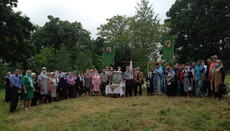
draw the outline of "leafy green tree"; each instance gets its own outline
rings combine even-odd
[[[148,0],[141,0],[141,2],[137,4],[136,11],[136,15],[132,17],[129,17],[117,15],[109,19],[107,19],[107,23],[103,25],[101,25],[98,29],[98,33],[101,37],[105,39],[107,43],[111,43],[115,44],[115,66],[121,66],[124,68],[127,64],[123,63],[123,61],[128,61],[132,59],[133,60],[142,63],[141,66],[146,67],[146,61],[147,63],[149,57],[157,51],[158,51],[158,46],[164,31],[165,31],[161,25],[160,24],[158,19],[157,18],[158,16],[154,14],[154,13],[153,9]]]
[[[41,48],[45,47],[50,46],[54,47],[54,49],[59,50],[62,44],[63,44],[69,49],[75,50],[75,48],[83,47],[85,48],[91,46],[92,42],[90,37],[90,33],[82,27],[81,23],[77,22],[70,23],[69,21],[63,21],[58,18],[56,18],[52,16],[48,16],[49,22],[45,22],[47,23],[42,27],[39,27],[35,33],[33,33],[32,38],[33,43],[35,44],[37,48],[37,52],[39,52]]]
[[[116,15],[109,19],[106,20],[109,21],[105,24],[100,26],[98,29],[99,32],[98,33],[101,37],[105,39],[107,43],[111,43],[115,44],[115,45],[120,47],[121,46],[127,46],[129,42],[129,35],[130,33],[128,29],[129,29],[129,25],[130,19],[128,17],[119,15]]]
[[[61,71],[69,71],[73,70],[73,66],[71,64],[70,54],[65,46],[62,44],[60,48],[60,50],[56,51],[56,54],[54,56],[54,63],[55,61],[54,69]]]
[[[92,63],[95,68],[99,70],[103,70],[101,69],[105,68],[105,65],[103,65],[103,47],[105,43],[105,39],[101,37],[97,37],[96,40],[93,41],[93,46],[91,51],[93,56]]]
[[[29,40],[30,40],[31,33],[34,29],[34,27],[30,21],[29,17],[23,16],[22,17],[21,12],[15,12],[11,9],[17,6],[17,0],[3,0],[1,1],[0,2],[0,13],[1,11],[0,18],[0,48],[0,59],[4,61],[13,65],[15,65],[17,61],[18,62],[22,62],[22,63],[24,67],[25,68],[27,64],[27,59],[31,57],[33,54],[34,48],[33,44],[31,44]]]
[[[210,58],[210,56],[216,54],[220,56],[220,58],[224,56],[222,52],[230,46],[229,40],[230,32],[230,0],[177,0],[170,9],[167,13],[168,19],[165,21],[170,23],[170,27],[171,29],[170,34],[177,36],[175,42],[176,53],[180,58],[181,62],[184,62],[192,60],[203,59]]]
[[[81,23],[77,22],[70,23],[69,21],[63,21],[58,18],[56,18],[52,16],[48,16],[49,22],[45,22],[47,23],[42,27],[38,27],[36,32],[32,34],[32,39],[33,43],[37,46],[36,51],[38,53],[45,47],[51,47],[54,49],[55,59],[54,57],[55,63],[55,68],[61,70],[83,70],[84,68],[88,68],[92,66],[92,62],[95,56],[91,53],[96,50],[94,48],[95,46],[92,40],[91,41],[90,33],[82,27]],[[59,62],[64,62],[62,63]]]
[[[106,20],[108,21],[106,24],[102,25],[98,28],[98,34],[104,39],[106,43],[111,43],[115,45],[115,66],[120,66],[124,67],[125,66],[123,62],[121,61],[128,61],[132,58],[130,58],[131,53],[130,36],[130,29],[129,31],[130,23],[130,18],[129,18],[125,16],[116,15],[109,19]]]
[[[161,26],[158,19],[158,15],[155,15],[152,5],[150,4],[148,0],[141,0],[140,3],[137,4],[136,11],[136,15],[131,19],[132,21],[130,25],[131,35],[131,43],[133,44],[133,48],[138,49],[139,47],[144,48],[147,55],[151,55],[157,51],[157,46],[159,43],[161,39],[161,35],[160,28]],[[134,52],[133,52],[134,54],[136,53]]]
[[[55,64],[55,59],[54,48],[50,47],[43,47],[45,48],[41,49],[40,53],[39,53],[32,57],[31,67],[34,67],[34,70],[39,71],[40,71],[42,67],[46,67],[46,68],[51,71],[54,69],[56,62]]]

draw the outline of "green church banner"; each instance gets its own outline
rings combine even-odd
[[[115,52],[114,45],[112,44],[104,44],[103,55],[103,64],[108,66],[113,65],[114,65],[114,58]]]
[[[174,37],[172,36],[166,36],[168,37],[164,37],[162,42],[163,48],[163,59],[167,61],[165,62],[171,62],[174,54]]]

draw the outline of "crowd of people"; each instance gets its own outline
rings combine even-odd
[[[10,112],[15,112],[19,98],[23,100],[25,110],[29,110],[31,106],[35,106],[39,103],[40,104],[49,103],[62,100],[80,97],[83,95],[98,96],[99,94],[104,95],[106,86],[112,84],[112,76],[114,71],[122,73],[122,78],[125,83],[125,96],[127,97],[142,95],[142,88],[146,87],[148,95],[161,95],[164,93],[169,96],[183,96],[188,97],[192,96],[203,97],[206,92],[209,97],[215,96],[217,98],[222,99],[222,94],[221,87],[224,84],[225,74],[223,63],[217,58],[219,57],[215,55],[206,61],[202,60],[192,64],[188,63],[184,64],[167,65],[166,70],[164,70],[162,65],[156,62],[154,69],[147,74],[146,79],[141,71],[140,67],[134,68],[127,66],[124,74],[120,66],[115,71],[113,67],[107,67],[99,73],[96,69],[87,69],[85,73],[81,72],[78,73],[74,72],[63,72],[55,70],[51,72],[47,71],[46,67],[43,67],[41,73],[37,74],[28,69],[23,77],[22,74],[22,70],[16,69],[12,75],[9,71],[5,78],[6,91],[5,94],[5,102],[10,102]]]

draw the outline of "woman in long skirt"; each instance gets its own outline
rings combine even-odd
[[[99,75],[97,69],[92,77],[93,91],[96,96],[98,96],[98,94],[100,91],[101,80],[101,76]]]

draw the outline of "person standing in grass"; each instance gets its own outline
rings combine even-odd
[[[200,59],[197,63],[197,66],[196,64],[194,72],[195,78],[195,86],[196,96],[201,97],[203,97],[204,93],[203,92],[203,78],[202,78],[204,71],[204,69],[203,64],[202,66]]]
[[[129,66],[126,67],[126,72],[124,73],[125,85],[126,86],[125,89],[125,96],[128,97],[128,96],[131,97],[132,96],[133,88],[133,70],[131,68],[133,67],[129,68],[131,67]]]
[[[97,70],[95,70],[95,72],[92,77],[92,82],[94,95],[97,96],[98,96],[98,94],[100,91],[101,80],[101,76],[99,75]]]
[[[210,65],[209,74],[211,86],[211,90],[214,94],[215,90],[215,84],[213,70],[216,66],[217,64],[216,60],[217,61],[218,60],[218,56],[217,55],[213,55],[215,56],[212,56],[212,61]]]
[[[11,98],[10,87],[10,80],[11,74],[12,73],[8,72],[4,80],[5,88],[5,97],[4,102],[8,102],[6,103],[10,102]]]
[[[50,93],[52,103],[54,101],[56,101],[56,97],[57,93],[56,93],[58,82],[57,78],[55,76],[55,72],[54,74],[52,71],[51,76],[49,79]]]
[[[214,81],[215,85],[214,84],[215,89],[214,87],[215,91],[214,89],[215,93],[215,98],[223,99],[222,98],[222,89],[221,89],[224,84],[225,76],[225,71],[222,63],[221,60],[217,60],[216,63],[217,63],[215,67],[214,67],[212,72],[214,77]]]
[[[87,94],[90,95],[91,94],[92,84],[92,74],[91,74],[89,69],[87,69],[85,75],[84,73],[85,87],[85,91],[86,89],[85,94],[89,93]]]
[[[105,95],[105,89],[107,84],[108,86],[108,74],[107,76],[106,72],[104,68],[101,74],[100,73],[101,79],[101,92],[104,97]]]
[[[146,84],[148,96],[151,95],[152,97],[153,91],[153,78],[151,70],[148,74],[147,78],[146,76],[146,81],[147,83]]]
[[[32,78],[32,72],[31,70],[27,70],[26,73],[26,75],[24,77],[23,76],[21,81],[22,85],[22,98],[24,101],[24,106],[25,110],[27,110],[31,108],[32,99],[34,96],[34,82]]]
[[[68,89],[67,87],[68,91],[68,94],[69,98],[72,98],[76,97],[76,87],[75,82],[76,84],[75,79],[76,81],[75,77],[74,77],[72,72],[70,72],[67,77]]]
[[[184,68],[182,67],[183,66],[178,64],[177,72],[174,73],[176,73],[177,87],[177,95],[180,96],[184,96],[184,86],[183,88],[184,84],[182,82],[183,76],[183,72]]]
[[[185,94],[188,98],[189,96],[189,87],[193,86],[192,85],[192,75],[191,71],[187,70],[190,68],[187,66],[185,66],[185,70],[183,72],[182,77],[183,75],[182,81],[184,89]]]
[[[10,78],[10,85],[11,97],[10,112],[10,113],[14,113],[17,107],[19,95],[18,93],[21,89],[21,81],[18,75],[20,72],[19,68],[18,70],[17,68],[14,72],[14,73]]]
[[[137,96],[138,88],[139,86],[139,95],[141,96],[142,95],[142,91],[143,77],[143,72],[140,71],[140,67],[137,67],[136,73],[135,71],[134,74],[134,81],[135,85],[134,90],[134,95]]]
[[[37,102],[40,98],[40,88],[38,84],[37,79],[36,73],[32,73],[32,76],[34,84],[34,90],[35,88],[34,92],[34,96],[32,100],[32,105],[30,106],[36,106],[37,104]]]
[[[177,89],[176,85],[177,87],[177,82],[175,78],[176,74],[174,70],[173,70],[171,65],[168,65],[167,68],[166,74],[167,74],[166,78],[167,82],[167,86],[166,93],[168,96],[175,96],[177,93]]]
[[[159,65],[159,63],[156,63],[155,68],[153,72],[153,79],[154,93],[155,94],[161,95],[162,93],[163,82],[164,82],[163,76],[164,72],[163,71],[162,66]]]
[[[207,69],[204,75],[204,83],[205,81],[204,86],[206,86],[207,91],[208,95],[209,98],[212,94],[213,94],[211,88],[210,76],[209,72],[210,74],[210,66],[212,62],[212,60],[211,59],[207,59]]]
[[[79,98],[85,91],[84,86],[85,84],[84,75],[82,71],[80,71],[78,76],[77,77],[77,83],[76,81],[77,85],[75,86],[77,86],[78,94]]]
[[[49,85],[49,79],[47,74],[46,67],[44,67],[43,66],[42,71],[38,78],[39,83],[40,87],[40,96],[41,94],[40,99],[40,104],[44,104],[45,99],[48,97],[49,93],[49,88],[48,83]]]
[[[60,97],[61,100],[69,98],[67,96],[67,86],[68,86],[66,78],[66,74],[64,73],[62,73],[60,77],[61,77],[60,80],[60,81],[58,85]]]

